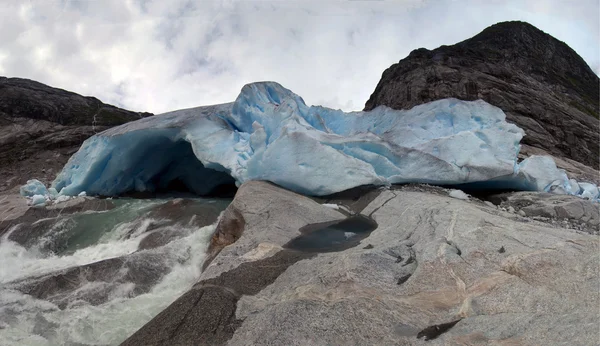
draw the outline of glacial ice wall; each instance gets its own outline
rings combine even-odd
[[[238,98],[232,103],[181,110],[145,118],[110,129],[89,138],[69,161],[52,185],[62,195],[76,195],[83,191],[95,195],[115,195],[130,191],[152,191],[166,187],[176,179],[198,194],[206,194],[221,185],[235,181],[238,185],[249,180],[268,180],[291,190],[310,195],[326,195],[364,184],[385,185],[398,183],[419,182],[443,185],[470,184],[475,187],[549,191],[558,193],[581,194],[589,190],[568,179],[564,171],[557,169],[551,158],[535,156],[516,163],[523,131],[515,125],[506,123],[502,110],[483,101],[440,100],[417,106],[409,110],[395,110],[382,106],[371,111],[347,113],[318,106],[307,106],[301,97],[273,82],[260,82],[244,86]]]

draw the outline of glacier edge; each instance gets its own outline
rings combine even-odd
[[[524,132],[515,125],[507,123],[501,110],[481,100],[467,101],[444,99],[417,106],[409,110],[395,110],[382,106],[368,112],[344,112],[323,107],[306,105],[300,96],[274,82],[260,82],[246,85],[233,103],[180,110],[142,119],[107,130],[88,139],[72,157],[52,184],[59,194],[73,196],[85,191],[90,195],[112,196],[131,191],[154,191],[168,186],[177,179],[197,194],[207,194],[221,184],[242,183],[249,180],[268,180],[288,189],[307,195],[326,195],[361,185],[383,185],[416,182],[444,185],[470,185],[480,188],[500,188],[572,194],[598,200],[598,187],[570,180],[549,157],[533,156],[518,163],[517,157]]]

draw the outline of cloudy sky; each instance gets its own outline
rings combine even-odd
[[[512,1],[479,0],[310,1],[152,0],[0,0],[0,75],[28,78],[86,95],[96,96],[103,101],[133,110],[158,113],[176,109],[233,101],[244,84],[255,81],[274,80],[302,96],[307,103],[351,110],[361,109],[375,87],[384,69],[406,56],[411,50],[421,47],[432,49],[444,44],[452,44],[472,36],[493,23],[509,20],[524,20],[565,42],[581,55],[596,73],[600,73],[599,0],[542,0]]]

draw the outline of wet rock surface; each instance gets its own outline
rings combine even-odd
[[[79,197],[69,201],[45,207],[29,208],[20,216],[0,223],[0,235],[11,231],[8,239],[28,248],[35,244],[39,245],[41,237],[49,237],[48,241],[39,249],[54,252],[58,252],[73,240],[74,234],[67,232],[59,234],[62,228],[73,228],[73,224],[77,223],[78,214],[84,212],[101,212],[111,210],[115,208],[114,200]],[[203,227],[215,223],[221,212],[228,206],[229,200],[215,200],[210,203],[205,203],[190,199],[179,198],[162,203],[151,209],[145,217],[152,222],[139,220],[137,225],[141,227],[141,222],[146,222],[145,231],[149,234],[139,244],[139,250],[159,247],[167,244],[173,240],[187,235],[186,230],[170,226],[181,225],[188,227]],[[21,197],[17,197],[16,203],[24,204],[25,200]]]
[[[140,242],[139,247],[140,250],[150,249],[162,246],[167,244],[173,240],[181,237],[187,235],[185,231],[176,227],[171,227],[165,228],[166,225],[185,225],[188,227],[202,227],[210,225],[216,222],[220,214],[226,207],[229,202],[228,200],[221,200],[211,204],[202,203],[189,199],[175,199],[154,208],[147,216],[152,219],[161,220],[155,226],[151,226],[147,229],[148,235]],[[155,230],[157,227],[162,229]]]
[[[55,273],[10,284],[6,286],[39,299],[43,299],[52,302],[62,309],[71,304],[80,304],[84,302],[93,305],[99,305],[108,301],[115,292],[127,285],[130,290],[129,296],[135,296],[149,291],[169,270],[172,265],[159,253],[153,254],[133,254],[128,256],[104,260],[86,265],[69,268]]]
[[[345,219],[343,214],[321,205],[306,197],[287,191],[267,182],[250,182],[242,185],[235,198],[222,217],[212,238],[209,253],[213,254],[208,258],[200,281],[189,291],[123,343],[123,345],[212,345],[223,344],[229,340],[241,323],[235,316],[238,301],[242,296],[255,294],[270,284],[289,267],[298,261],[315,256],[317,254],[282,248],[284,245],[295,238],[303,236],[299,229],[313,223],[334,223]]]
[[[195,200],[178,198],[151,206],[141,210],[135,219],[121,224],[124,228],[120,236],[122,241],[135,237],[144,237],[139,242],[138,251],[122,256],[98,261],[83,265],[76,265],[52,272],[7,283],[1,288],[19,291],[32,297],[50,302],[62,309],[79,304],[101,305],[118,295],[124,295],[131,298],[148,292],[168,274],[176,266],[189,260],[191,254],[179,253],[178,249],[182,244],[170,246],[178,239],[188,236],[197,229],[214,224],[221,213],[230,202],[226,200]],[[104,234],[90,234],[85,224],[108,222],[107,231],[114,229],[111,223],[121,220],[111,221],[128,200],[116,200],[85,198],[79,198],[63,203],[62,208],[57,205],[40,208],[30,208],[20,217],[10,220],[14,226],[7,227],[10,231],[7,240],[14,241],[27,249],[34,248],[51,256],[60,256],[71,253],[97,242]],[[106,212],[115,210],[115,214],[107,215]],[[102,228],[95,224],[96,233]]]
[[[230,208],[229,227],[222,227],[219,239],[224,239],[228,229],[232,231],[231,244],[220,243],[221,249],[207,266],[198,284],[131,337],[123,344],[174,345],[274,345],[388,344],[393,345],[515,344],[524,345],[551,344],[593,344],[598,337],[600,294],[597,289],[600,270],[599,240],[597,236],[526,218],[473,198],[462,200],[450,198],[446,189],[419,185],[411,185],[380,191],[360,213],[374,219],[379,226],[356,246],[335,252],[302,252],[284,247],[302,234],[299,229],[315,222],[333,222],[344,217],[336,211],[267,183],[252,182],[243,184]]]
[[[526,134],[521,152],[526,156],[533,154],[549,154],[555,157],[559,167],[567,170],[577,180],[598,182],[599,154],[599,115],[600,85],[598,77],[577,53],[562,42],[526,23],[520,22],[504,22],[487,28],[476,36],[451,46],[442,46],[434,50],[418,49],[383,72],[382,78],[365,106],[365,111],[383,105],[396,109],[409,109],[416,105],[439,99],[451,97],[466,100],[482,99],[502,109],[507,114],[507,120],[524,129]]]
[[[59,216],[66,217],[70,215],[87,211],[97,211],[97,212],[110,210],[115,207],[111,200],[106,200],[82,197],[77,198],[61,204],[47,207],[35,208],[30,208],[26,206],[26,202],[24,198],[20,196],[14,196],[10,203],[22,208],[22,213],[16,214],[14,218],[8,218],[0,221],[0,236],[19,225],[17,229],[14,229],[9,238],[11,240],[23,245],[37,241],[42,236],[48,231],[48,226],[56,223]],[[8,214],[11,211],[7,209]]]
[[[161,220],[163,219],[172,220],[176,220],[180,223],[184,223],[198,227],[206,226],[214,223],[225,208],[229,204],[230,200],[211,201],[211,203],[199,203],[197,200],[178,198],[164,203],[152,209],[148,215],[149,218]]]
[[[241,325],[242,321],[237,319],[235,315],[237,304],[241,296],[255,294],[270,284],[291,265],[301,260],[309,258],[315,255],[291,250],[283,250],[268,258],[252,262],[243,263],[238,267],[215,278],[200,281],[193,289],[189,291],[151,321],[150,327],[146,327],[127,340],[121,345],[216,345],[226,343],[233,335],[236,329]]]

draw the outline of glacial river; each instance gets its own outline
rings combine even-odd
[[[118,345],[192,286],[199,277],[209,241],[215,226],[195,227],[193,218],[168,222],[151,217],[151,211],[169,200],[156,200],[117,199],[113,201],[117,208],[101,212],[87,212],[41,221],[48,225],[44,236],[27,245],[20,245],[9,239],[10,232],[4,235],[0,241],[0,344],[7,345]],[[149,249],[139,249],[141,241],[150,233],[162,231],[169,235],[172,230],[177,236],[168,243]],[[124,258],[113,279],[92,280],[95,276],[102,277],[102,270],[112,270],[109,263],[108,268],[89,267],[84,265],[115,258]],[[194,199],[194,203],[210,205],[219,210],[224,210],[230,200]],[[24,293],[28,291],[22,287],[42,287],[42,292],[37,292],[38,298]],[[126,273],[133,268],[145,268],[149,266],[158,271]],[[123,281],[128,277],[136,277],[146,288],[135,287],[140,283]],[[66,273],[74,268],[77,275],[57,276],[63,280],[55,279],[56,274]],[[53,290],[50,294],[43,291],[47,287]]]

